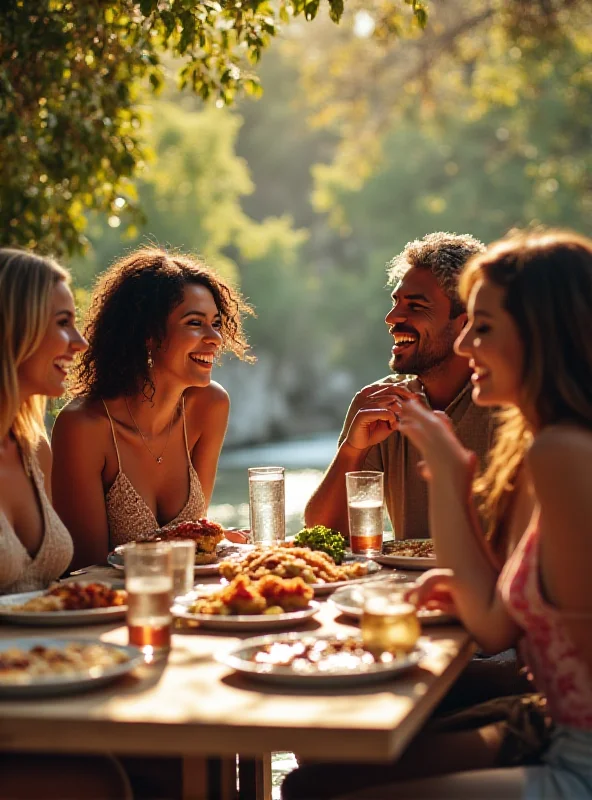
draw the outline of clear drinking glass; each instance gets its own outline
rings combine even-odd
[[[195,556],[196,546],[195,541],[189,540],[181,540],[170,543],[172,550],[173,597],[177,597],[188,593],[193,589],[194,583],[194,576]]]
[[[272,544],[285,539],[285,500],[284,467],[270,467],[248,468],[249,482],[250,526],[254,544]]]
[[[133,543],[123,549],[125,573],[125,586],[128,596],[127,620],[130,644],[139,647],[145,655],[149,656],[168,651],[170,647],[172,620],[171,608],[173,597],[172,548],[169,543],[159,542],[155,543]]]
[[[380,554],[382,550],[383,530],[383,504],[384,498],[383,473],[378,471],[358,471],[346,473],[346,485],[351,549],[354,554],[361,554],[369,557]]]
[[[407,592],[415,587],[414,583],[381,581],[374,584],[367,584],[362,588],[363,602],[363,610],[361,620],[361,632],[365,647],[375,654],[388,653],[409,653],[414,649],[421,633],[421,628],[418,620],[416,606],[406,599]]]

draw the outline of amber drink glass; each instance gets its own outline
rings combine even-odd
[[[371,557],[382,553],[383,529],[384,476],[382,472],[376,471],[359,471],[346,473],[346,484],[350,538],[350,542],[352,553]]]
[[[361,621],[361,632],[365,647],[376,655],[387,652],[393,654],[408,653],[414,650],[421,633],[416,606],[406,599],[408,592],[414,588],[414,583],[390,583],[386,581],[371,585],[366,585],[363,589],[363,611]]]
[[[130,644],[139,647],[147,657],[165,653],[170,649],[172,622],[171,608],[173,597],[173,574],[172,547],[169,543],[160,542],[156,543],[135,543],[124,548],[125,585],[128,596],[127,620]]]

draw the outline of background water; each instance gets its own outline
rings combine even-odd
[[[303,511],[307,501],[319,483],[335,453],[338,436],[338,431],[312,438],[266,444],[259,446],[223,451],[220,460],[214,492],[208,516],[226,527],[249,527],[248,484],[247,467],[262,466],[285,466],[286,530],[288,534],[295,534],[303,527]]]

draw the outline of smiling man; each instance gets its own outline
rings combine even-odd
[[[397,539],[429,537],[427,487],[419,472],[419,455],[409,441],[398,432],[397,407],[411,393],[421,395],[430,407],[446,413],[464,445],[475,452],[482,461],[489,450],[492,429],[489,410],[475,406],[471,399],[470,371],[468,361],[454,352],[454,343],[466,321],[466,314],[457,292],[457,281],[464,265],[471,256],[482,251],[485,246],[472,236],[437,232],[410,243],[388,264],[389,283],[392,287],[392,306],[385,319],[393,344],[390,365],[393,374],[361,390],[352,400],[339,441],[338,451],[322,482],[305,508],[306,525],[322,524],[349,533],[345,484],[345,472],[366,469],[384,471],[386,505]]]

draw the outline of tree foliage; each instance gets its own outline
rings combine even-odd
[[[56,252],[76,252],[84,247],[85,210],[93,208],[109,214],[119,214],[118,198],[123,196],[127,213],[139,213],[132,181],[147,157],[141,135],[142,120],[141,88],[146,85],[158,92],[164,77],[163,53],[181,58],[179,82],[205,100],[214,99],[218,106],[231,103],[239,91],[258,95],[262,89],[253,68],[283,24],[298,16],[311,21],[318,13],[321,0],[138,0],[88,0],[5,0],[0,20],[0,221],[7,243]],[[324,0],[331,20],[338,22],[343,12],[344,0]],[[405,0],[412,14],[421,21],[424,11],[422,2]]]
[[[472,123],[485,118],[493,108],[507,111],[508,139],[499,139],[484,170],[489,174],[512,153],[531,153],[529,171],[540,170],[541,185],[549,178],[579,186],[584,204],[592,202],[589,178],[589,136],[592,93],[592,5],[586,0],[471,0],[451,0],[444,4],[430,4],[429,20],[422,37],[390,8],[389,0],[352,0],[337,31],[321,24],[308,32],[306,53],[302,52],[295,30],[288,45],[299,66],[312,124],[335,133],[340,140],[331,167],[318,170],[317,208],[330,211],[336,226],[345,222],[331,186],[340,183],[343,190],[357,191],[383,164],[383,144],[393,131],[411,121],[420,136],[431,130],[438,138],[459,120]],[[542,109],[539,99],[550,96],[552,90],[565,121],[549,148],[539,148],[537,141],[546,133],[531,122]],[[538,121],[555,128],[552,116]]]

